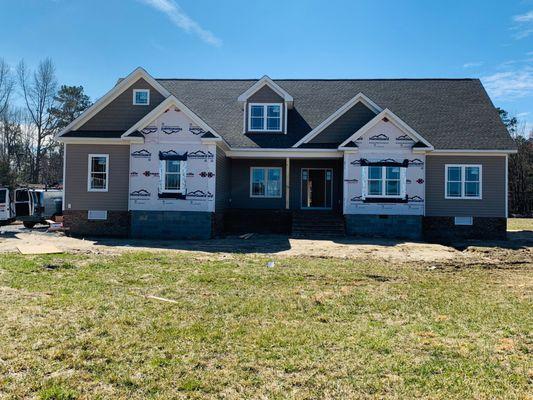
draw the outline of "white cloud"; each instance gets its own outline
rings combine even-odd
[[[516,117],[519,118],[523,118],[529,115],[531,113],[529,112],[523,112],[516,114]]]
[[[197,35],[206,43],[216,46],[220,46],[223,42],[211,32],[203,28],[195,21],[188,16],[174,0],[139,0],[143,3],[163,13],[178,27],[188,33],[192,33]]]
[[[533,34],[533,10],[523,14],[519,15],[515,15],[513,18],[515,25],[512,29],[517,32],[513,35],[516,39],[522,39],[527,37]]]
[[[513,19],[516,22],[533,22],[533,11],[529,11],[529,12],[525,14],[519,15],[514,16]]]
[[[468,62],[464,64],[463,63],[463,68],[469,68],[478,67],[483,65],[483,62]]]
[[[512,71],[500,72],[487,76],[481,78],[484,85],[491,96],[497,99],[514,99],[529,96],[533,96],[533,68],[525,67]]]

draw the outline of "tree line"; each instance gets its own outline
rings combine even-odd
[[[91,103],[82,86],[59,85],[51,58],[42,60],[33,72],[23,60],[13,68],[0,58],[0,186],[24,186],[28,184],[41,184],[47,186],[56,186],[62,183],[63,148],[55,139],[55,135],[83,112]]]
[[[55,135],[91,105],[89,97],[85,94],[82,86],[59,85],[52,60],[47,58],[40,62],[35,71],[30,70],[23,60],[13,69],[0,57],[0,186],[12,186],[32,184],[39,184],[50,186],[62,184],[63,147],[55,140]],[[531,216],[533,212],[533,129],[526,138],[525,127],[505,110],[498,109],[501,118],[518,148],[518,153],[509,156],[509,214]]]
[[[509,155],[508,166],[509,210],[510,215],[533,217],[533,128],[529,133],[525,131],[525,125],[520,123],[518,119],[512,116],[505,110],[498,108],[499,113],[503,123],[506,126],[518,149],[517,153]]]

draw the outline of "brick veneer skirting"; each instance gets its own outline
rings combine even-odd
[[[213,213],[209,212],[175,211],[131,211],[131,236],[135,238],[166,239],[208,239],[212,237],[213,233],[213,222],[214,218]]]
[[[268,233],[287,234],[291,232],[292,216],[292,212],[288,210],[262,209],[229,209],[224,212],[224,228],[226,232],[233,233]]]
[[[88,220],[88,210],[82,210],[76,211],[68,210],[64,210],[64,226],[70,229],[70,234],[77,236],[97,236],[120,237],[126,237],[129,235],[130,225],[130,213],[127,211],[108,211],[107,220]]]
[[[422,217],[409,215],[382,215],[356,214],[346,214],[345,218],[347,234],[356,236],[369,237],[378,236],[376,237],[398,238],[414,240],[418,240],[422,239]]]
[[[424,236],[427,240],[436,241],[449,241],[468,239],[493,239],[502,240],[506,239],[507,220],[503,217],[473,217],[473,222],[472,226],[455,225],[454,217],[424,217],[423,222],[423,228]]]

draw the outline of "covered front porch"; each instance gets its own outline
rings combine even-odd
[[[304,228],[309,225],[300,223],[306,219],[310,221],[329,220],[329,216],[336,216],[336,225],[342,217],[343,183],[343,153],[338,151],[316,152],[294,152],[283,157],[283,151],[267,155],[258,154],[251,157],[249,152],[243,155],[233,154],[228,163],[230,174],[230,190],[228,207],[225,211],[225,229],[230,232],[266,232],[291,233],[293,229],[293,221],[299,221],[298,228]]]

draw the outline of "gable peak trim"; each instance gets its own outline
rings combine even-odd
[[[239,102],[245,102],[255,93],[259,90],[266,85],[284,99],[284,100],[291,109],[294,100],[292,96],[285,90],[266,75],[265,75],[255,83],[237,98]]]

